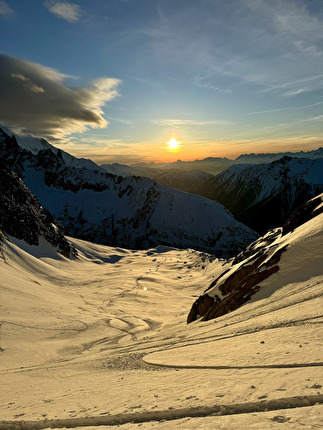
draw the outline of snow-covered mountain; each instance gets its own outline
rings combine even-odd
[[[275,285],[281,281],[280,268],[287,269],[289,278],[295,281],[299,279],[302,270],[311,268],[313,272],[322,273],[322,246],[320,242],[323,223],[323,193],[295,210],[283,228],[279,228],[272,230],[248,246],[245,250],[223,266],[222,271],[204,292],[193,304],[186,322],[190,323],[202,317],[202,321],[213,319],[235,310],[255,296],[255,300],[272,294],[275,290]],[[312,249],[317,249],[317,255],[313,261]]]
[[[253,231],[236,221],[230,213],[221,205],[199,196],[181,192],[159,185],[149,178],[128,177],[124,178],[109,174],[99,169],[87,168],[81,159],[80,165],[65,159],[62,151],[55,151],[50,147],[31,151],[25,146],[21,147],[18,141],[2,131],[0,137],[0,155],[12,169],[22,177],[25,183],[36,196],[44,207],[60,222],[66,227],[70,235],[98,243],[139,249],[161,244],[184,248],[193,248],[211,252],[221,256],[233,255],[257,237]]]
[[[221,203],[226,207],[241,221],[261,234],[272,228],[282,225],[295,208],[323,191],[323,158],[314,159],[292,158],[286,156],[279,160],[268,164],[252,165],[234,165],[216,177],[210,180],[203,189],[207,197]]]
[[[4,161],[0,157],[0,232],[7,234],[24,241],[30,245],[39,245],[41,240],[45,240],[60,253],[69,258],[76,255],[76,251],[74,247],[64,236],[60,225],[58,225],[51,214],[41,206],[37,199],[18,176],[7,167]]]
[[[4,139],[6,137],[14,137],[20,148],[24,149],[32,154],[37,155],[39,151],[49,150],[63,159],[64,163],[68,166],[73,167],[90,169],[102,171],[106,171],[91,160],[82,158],[78,158],[73,156],[66,152],[52,145],[43,138],[39,138],[17,134],[15,134],[9,129],[1,125],[0,132],[0,138]]]

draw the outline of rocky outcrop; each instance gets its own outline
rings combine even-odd
[[[241,262],[233,261],[231,269],[226,271],[211,284],[202,296],[195,301],[187,318],[187,324],[202,316],[202,321],[206,321],[221,316],[238,308],[250,299],[260,288],[259,284],[273,274],[279,270],[278,263],[282,254],[286,248],[281,248],[277,250],[267,245],[264,248],[255,252],[253,255],[248,253],[246,259]]]
[[[210,320],[221,316],[238,308],[248,301],[261,287],[261,283],[275,273],[279,271],[279,265],[282,255],[288,248],[288,244],[281,245],[280,239],[286,234],[323,212],[323,193],[300,207],[294,212],[283,227],[274,230],[270,230],[267,234],[251,244],[242,252],[235,257],[229,267],[225,265],[226,268],[220,276],[212,282],[204,292],[193,304],[187,318],[187,323],[190,323],[200,318],[204,321]]]
[[[0,185],[0,229],[5,233],[18,239],[22,239],[27,243],[31,245],[39,245],[39,239],[42,237],[66,257],[70,258],[76,255],[76,250],[72,244],[67,240],[61,230],[60,226],[50,213],[42,207],[37,199],[18,176],[8,168],[0,157],[0,174],[1,178]]]

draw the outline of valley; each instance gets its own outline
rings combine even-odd
[[[71,260],[61,256],[45,241],[34,247],[16,239],[4,239],[1,244],[1,295],[3,299],[1,333],[1,372],[5,377],[2,389],[2,416],[1,429],[18,428],[110,428],[134,429],[139,428],[209,428],[211,422],[219,428],[270,428],[279,421],[287,428],[313,428],[322,421],[322,335],[322,276],[318,263],[320,257],[316,250],[322,239],[322,214],[292,232],[294,246],[282,256],[280,271],[263,283],[261,292],[240,308],[215,320],[186,324],[186,317],[194,298],[231,263],[197,251],[160,247],[143,251],[134,251],[97,245],[68,237],[77,250],[78,256]],[[291,271],[291,261],[298,260],[295,269]]]

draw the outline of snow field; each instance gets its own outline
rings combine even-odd
[[[322,215],[282,238],[278,246],[289,245],[280,262],[280,271],[262,283],[262,288],[252,299],[238,310],[211,321],[186,324],[186,318],[192,303],[230,263],[199,252],[161,247],[146,251],[134,251],[106,247],[70,238],[79,252],[78,257],[72,261],[58,255],[44,242],[38,247],[29,246],[15,239],[0,244],[0,285],[2,322],[0,332],[0,368],[2,384],[0,429],[14,428],[15,423],[23,428],[54,427],[47,420],[58,420],[59,428],[92,428],[151,429],[232,429],[316,429],[323,426],[322,409],[322,379],[322,271],[321,267],[322,219]],[[102,427],[99,418],[106,420]]]

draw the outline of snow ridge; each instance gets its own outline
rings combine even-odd
[[[193,304],[187,318],[187,322],[190,323],[200,318],[205,321],[219,317],[237,309],[259,292],[261,293],[262,286],[265,281],[270,278],[280,270],[280,262],[285,253],[290,254],[289,247],[296,247],[299,240],[298,234],[302,229],[303,224],[314,218],[317,224],[323,219],[322,215],[323,209],[322,205],[323,197],[323,193],[297,209],[283,227],[268,231],[265,235],[249,245],[246,249],[232,260],[231,264],[226,265],[224,270],[220,274],[210,285],[205,291]],[[302,260],[306,260],[307,256],[305,252]],[[304,240],[304,231],[301,234]],[[312,260],[307,263],[312,265]],[[309,236],[313,235],[312,231]]]

